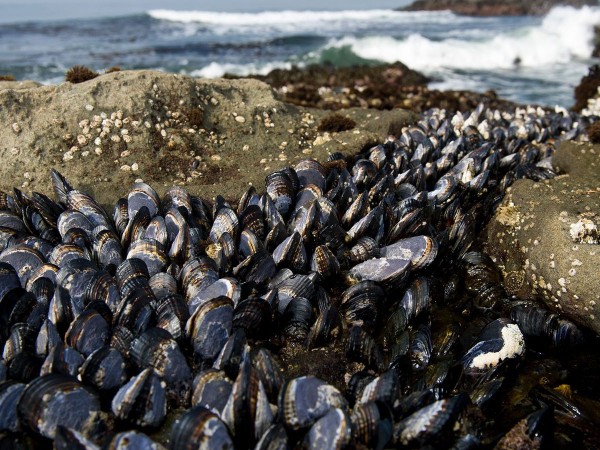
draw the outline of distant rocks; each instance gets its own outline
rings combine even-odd
[[[267,83],[273,87],[284,101],[302,106],[336,110],[353,107],[385,109],[401,108],[417,112],[421,112],[433,107],[445,108],[449,111],[466,111],[474,108],[481,102],[492,108],[505,109],[514,109],[515,104],[498,98],[495,92],[476,93],[467,91],[441,91],[428,89],[427,84],[430,80],[425,76],[401,63],[396,63],[371,66],[359,66],[344,68],[335,68],[331,66],[310,66],[306,68],[277,69],[264,76],[251,76]]]
[[[561,145],[553,157],[553,163],[563,175],[545,182],[534,182],[530,180],[518,180],[511,188],[487,228],[487,252],[496,259],[504,275],[505,286],[508,292],[521,298],[541,298],[552,310],[560,313],[600,334],[600,245],[599,241],[600,215],[600,146],[568,142]]]
[[[591,115],[591,114],[600,115],[600,105],[598,99],[600,95],[599,91],[600,85],[600,66],[596,64],[590,67],[588,74],[584,76],[576,87],[574,93],[575,99],[575,103],[571,110],[578,112],[583,112],[584,114]]]
[[[401,9],[407,11],[419,11],[426,10],[430,11],[441,10],[449,10],[457,14],[473,16],[508,16],[531,15],[544,15],[555,6],[564,5],[579,7],[586,5],[594,6],[598,4],[596,0],[507,0],[502,2],[491,0],[416,0],[413,4]]]

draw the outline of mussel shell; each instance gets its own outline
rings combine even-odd
[[[254,445],[271,424],[274,418],[263,386],[257,373],[247,357],[241,365],[236,379],[233,384],[231,393],[221,415],[222,419],[228,426],[233,436],[234,442],[243,446]]]
[[[175,293],[164,296],[156,308],[157,318],[157,322],[156,326],[165,330],[168,331],[175,340],[180,341],[185,338],[185,327],[190,316],[189,311],[184,298],[180,295]]]
[[[27,282],[34,271],[39,267],[43,265],[46,261],[43,255],[39,251],[25,245],[21,244],[7,248],[0,253],[0,262],[10,264],[16,271],[22,286],[26,286]]]
[[[517,325],[505,318],[500,318],[489,323],[482,331],[471,348],[466,353],[462,360],[466,372],[470,373],[483,371],[494,367],[502,361],[506,359],[518,358],[525,352],[525,343],[523,335]]]
[[[167,404],[165,391],[159,378],[152,368],[148,368],[133,377],[119,389],[113,398],[111,404],[113,412],[117,418],[127,421],[141,427],[157,427],[163,422],[166,416],[167,408]]]
[[[130,353],[131,361],[141,370],[148,368],[153,368],[156,374],[167,383],[167,390],[172,393],[171,397],[182,403],[186,403],[186,398],[189,394],[189,386],[192,377],[192,373],[187,363],[186,359],[178,345],[169,332],[161,328],[149,328],[132,341]]]
[[[408,274],[411,267],[411,261],[408,259],[392,258],[373,258],[358,264],[350,269],[348,276],[352,282],[357,282],[369,280],[386,285],[395,285],[401,283]]]
[[[74,378],[66,375],[51,374],[42,376],[28,384],[21,397],[18,404],[18,414],[20,423],[35,432],[50,439],[54,438],[58,426],[64,426],[80,432],[86,437],[97,438],[99,432],[104,431],[105,424],[102,418],[100,402],[97,396]]]
[[[336,388],[313,376],[303,376],[286,382],[281,391],[279,405],[284,424],[291,430],[297,430],[304,429],[310,426],[327,413],[332,408],[339,408],[343,409],[347,407],[346,401],[342,395]]]
[[[231,333],[233,317],[233,303],[231,299],[224,296],[220,296],[206,302],[197,309],[187,322],[186,329],[186,334],[190,339],[194,348],[195,354],[202,360],[214,360],[221,350],[227,341]]]
[[[116,349],[105,345],[89,355],[81,367],[80,374],[82,381],[95,386],[100,390],[107,391],[120,387],[127,380],[126,367],[125,361],[121,353]]]
[[[209,368],[197,374],[193,381],[192,406],[200,405],[210,410],[221,414],[230,396],[233,383],[226,375],[223,371],[213,368]]]
[[[101,314],[94,310],[88,310],[83,312],[72,322],[65,336],[65,342],[72,347],[87,357],[92,353],[107,344],[110,337],[110,326]]]
[[[336,257],[326,245],[320,245],[316,247],[311,260],[311,270],[318,273],[324,278],[334,276],[338,274],[340,270],[340,263]]]
[[[371,402],[357,404],[355,407],[351,417],[352,431],[352,437],[355,442],[364,444],[366,447],[380,450],[384,448],[392,437],[393,417],[391,410],[384,402]]]
[[[201,405],[197,405],[186,412],[176,420],[171,430],[170,441],[170,448],[174,450],[191,450],[195,449],[210,450],[233,450],[234,446],[232,439],[226,426],[219,417]]]
[[[17,408],[18,402],[25,388],[25,384],[12,381],[4,381],[0,383],[0,411],[3,411],[0,415],[0,431],[5,432],[16,432],[20,429],[19,420],[17,416]]]
[[[163,446],[155,442],[145,434],[137,431],[127,431],[116,434],[104,448],[104,450],[164,450]]]
[[[143,261],[146,265],[148,270],[148,274],[150,277],[164,270],[168,262],[168,258],[162,248],[161,244],[154,240],[145,239],[141,239],[132,243],[127,254],[127,258],[137,258]]]
[[[350,419],[346,412],[339,408],[331,408],[324,416],[320,418],[313,424],[308,433],[306,438],[309,449],[315,450],[327,448],[330,449],[340,449],[344,448],[350,443],[351,435],[351,424]]]
[[[394,426],[393,441],[396,445],[415,445],[422,446],[437,440],[443,441],[445,432],[452,428],[458,416],[466,406],[467,398],[465,394],[460,394],[454,397],[437,401],[418,410]]]
[[[85,359],[83,355],[73,348],[66,346],[61,342],[51,349],[46,357],[40,370],[40,375],[49,374],[61,374],[75,376],[78,374],[79,370]]]
[[[279,395],[280,390],[284,382],[283,370],[281,365],[272,353],[264,347],[260,347],[252,357],[252,362],[264,387],[270,403],[277,404],[277,400]]]

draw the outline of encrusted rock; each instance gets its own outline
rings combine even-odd
[[[597,226],[600,220],[600,145],[562,143],[553,158],[553,164],[564,174],[546,182],[534,182],[530,180],[519,180],[512,187],[487,228],[488,241],[487,252],[496,259],[503,272],[506,287],[509,292],[522,298],[539,297],[552,309],[599,333],[600,327],[600,251]]]

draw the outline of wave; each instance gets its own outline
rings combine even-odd
[[[457,16],[448,11],[433,11],[403,12],[383,9],[363,10],[319,11],[267,11],[255,13],[233,13],[202,11],[182,11],[162,9],[154,9],[147,12],[149,16],[157,20],[186,24],[195,24],[213,28],[240,31],[240,29],[267,27],[267,28],[295,32],[303,30],[314,30],[324,26],[331,26],[342,29],[355,26],[363,28],[380,24],[447,24],[461,22],[472,22],[476,19],[464,16]]]
[[[275,69],[291,69],[292,65],[291,63],[282,61],[274,61],[276,62],[262,63],[252,63],[244,64],[224,63],[212,62],[203,68],[191,71],[189,75],[194,77],[211,78],[216,78],[221,77],[227,73],[241,76],[256,75],[265,75]]]
[[[500,34],[480,40],[452,38],[434,40],[419,34],[412,34],[403,39],[386,36],[346,37],[333,40],[315,53],[322,59],[327,59],[335,49],[339,51],[350,51],[360,58],[385,62],[401,61],[413,69],[429,72],[441,69],[487,70],[510,69],[518,65],[525,67],[535,67],[566,63],[575,59],[589,59],[593,48],[594,26],[600,22],[600,7],[584,7],[580,9],[569,7],[556,7],[549,12],[540,25]]]

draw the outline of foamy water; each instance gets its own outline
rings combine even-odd
[[[145,13],[118,17],[54,22],[34,22],[0,25],[0,73],[12,73],[20,79],[30,78],[45,82],[57,82],[71,65],[84,64],[100,70],[115,64],[125,68],[153,68],[195,76],[216,77],[229,73],[243,75],[268,73],[271,69],[322,63],[344,66],[400,61],[437,79],[433,87],[484,91],[493,88],[501,95],[520,102],[571,105],[573,88],[593,62],[590,58],[595,25],[600,23],[600,8],[581,8],[560,7],[554,9],[545,17],[510,17],[478,18],[455,15],[447,11],[431,12],[400,12],[387,9],[327,11],[299,11],[217,12],[213,11],[153,9]]]

